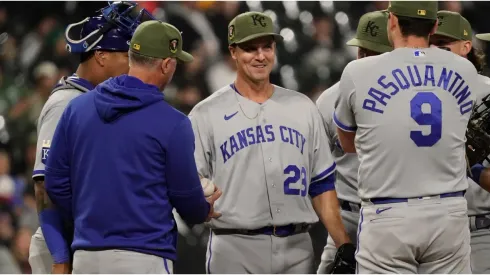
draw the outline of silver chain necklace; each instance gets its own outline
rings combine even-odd
[[[235,96],[236,98],[241,111],[245,117],[251,120],[253,120],[257,118],[260,113],[261,109],[260,107],[259,110],[254,117],[249,117],[245,112],[242,107],[241,102],[240,104],[240,99],[238,97],[237,92],[235,92]]]
[[[241,105],[240,100],[237,94],[239,94],[238,90],[237,90],[235,85],[233,82],[231,86],[233,88],[235,92],[235,96],[241,111],[245,117],[251,120],[256,119],[260,113],[262,109],[263,108],[259,108],[259,110],[254,117],[249,117],[245,112]],[[271,95],[268,99],[273,95],[271,93]]]

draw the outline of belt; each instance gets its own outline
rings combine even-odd
[[[353,212],[359,212],[361,208],[361,204],[351,202],[339,199],[339,203],[342,210]]]
[[[433,196],[422,197],[410,198],[374,198],[367,201],[369,201],[374,204],[384,204],[395,203],[408,202],[409,199],[419,199],[438,198],[459,197],[463,197],[465,193],[464,191],[460,191],[456,192],[446,193],[442,194]]]
[[[484,229],[490,229],[490,215],[477,215],[475,216],[471,216],[469,217],[470,223],[469,221],[470,226],[470,230],[473,231]]]
[[[267,226],[262,228],[250,230],[248,229],[212,229],[215,235],[220,235],[238,234],[245,235],[272,235],[278,237],[285,237],[302,233],[308,232],[312,224],[302,223],[300,224],[293,224],[282,226]]]

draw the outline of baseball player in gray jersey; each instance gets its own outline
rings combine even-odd
[[[463,193],[468,187],[465,164],[465,132],[476,98],[475,93],[479,88],[477,71],[471,62],[453,53],[436,48],[429,48],[429,36],[436,31],[438,3],[431,1],[391,1],[389,7],[388,36],[394,48],[392,52],[353,61],[346,66],[340,81],[340,96],[335,105],[334,119],[341,146],[345,152],[357,152],[360,160],[358,179],[362,208],[358,231],[358,243],[356,256],[358,273],[470,273],[470,236],[466,201]]]
[[[275,60],[276,41],[282,40],[281,36],[275,33],[272,19],[263,13],[249,12],[238,15],[229,23],[228,30],[229,50],[237,66],[237,77],[234,83],[224,87],[200,103],[191,111],[190,116],[196,139],[195,156],[199,173],[213,182],[224,191],[221,199],[215,203],[215,209],[223,215],[207,224],[211,227],[206,264],[207,273],[308,273],[312,271],[313,249],[308,230],[311,224],[318,222],[318,215],[337,246],[347,248],[341,257],[350,258],[353,265],[355,249],[349,240],[341,220],[334,184],[335,163],[327,146],[328,142],[319,112],[314,103],[302,94],[271,84],[268,79]]]
[[[471,265],[472,273],[490,273],[490,193],[484,190],[469,177],[469,185],[465,196],[468,203],[468,212],[471,235]],[[472,62],[478,72],[482,72],[484,68],[484,55],[472,46],[472,29],[470,23],[462,16],[458,13],[449,11],[439,11],[437,15],[439,22],[437,32],[430,37],[430,44],[452,52],[465,58]],[[477,91],[477,100],[475,106],[481,102],[481,98],[490,93],[490,79],[480,74],[478,79],[485,88]]]
[[[490,167],[485,167],[482,166],[478,167],[472,167],[473,177],[474,181],[479,184],[482,188],[488,192],[490,192]],[[490,42],[490,33],[480,33],[482,34],[477,34],[476,37],[481,40],[484,41]]]
[[[29,263],[34,274],[58,273],[65,274],[71,272],[70,260],[71,256],[69,247],[72,243],[65,243],[71,237],[64,235],[69,233],[59,214],[48,197],[44,188],[44,171],[53,135],[59,120],[65,108],[72,99],[87,91],[91,90],[98,84],[111,77],[117,76],[129,72],[128,59],[129,41],[134,30],[145,15],[148,20],[151,16],[143,9],[136,10],[136,4],[125,2],[118,2],[105,7],[102,13],[92,17],[88,17],[82,21],[68,26],[65,33],[68,51],[81,55],[81,62],[75,74],[67,77],[63,77],[55,87],[44,106],[38,119],[37,130],[38,135],[36,159],[33,174],[37,207],[41,226],[32,237],[29,254]],[[124,10],[131,10],[132,12],[121,15]],[[107,18],[111,17],[111,23]]]
[[[340,146],[337,136],[336,127],[333,121],[334,104],[337,100],[339,96],[339,83],[337,83],[321,94],[316,103],[319,110],[323,118],[326,131],[329,141],[329,147],[336,163],[336,190],[341,208],[341,214],[344,226],[352,242],[357,242],[357,228],[359,220],[360,200],[357,194],[358,190],[357,180],[359,164],[358,156],[353,153],[345,153]],[[388,15],[386,11],[377,11],[364,14],[359,21],[355,38],[348,41],[346,45],[358,47],[358,59],[391,51],[392,47],[388,39],[386,30]],[[331,237],[329,236],[325,247],[321,257],[321,261],[317,271],[318,274],[326,274],[331,273],[337,249]]]

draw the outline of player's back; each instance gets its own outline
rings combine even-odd
[[[95,89],[73,100],[67,108],[67,140],[72,147],[71,152],[72,180],[71,184],[73,192],[75,228],[90,228],[90,230],[76,230],[73,249],[99,249],[103,247],[126,247],[138,251],[174,259],[175,250],[173,246],[176,236],[175,225],[172,212],[173,204],[169,185],[170,163],[168,159],[169,151],[177,146],[173,142],[174,133],[187,125],[189,133],[192,133],[190,123],[186,116],[170,106],[156,87],[144,84],[140,81],[125,75],[104,82]],[[182,201],[191,193],[182,193]],[[206,210],[194,209],[195,214]],[[180,186],[185,186],[188,182],[179,182]],[[202,193],[201,185],[197,190]]]
[[[465,132],[478,87],[476,69],[469,61],[452,53],[435,48],[420,49],[400,48],[389,53],[352,62],[346,69],[348,75],[354,82],[355,95],[352,99],[357,128],[356,146],[360,159],[359,182],[361,198],[392,197],[418,197],[465,190],[467,186],[465,167]]]

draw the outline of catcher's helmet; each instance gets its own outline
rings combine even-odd
[[[67,43],[66,47],[69,52],[74,53],[79,53],[88,52],[94,50],[129,51],[129,44],[133,33],[140,23],[149,20],[154,20],[154,18],[147,10],[138,7],[136,3],[132,2],[121,1],[111,3],[106,7],[100,10],[96,16],[86,18],[79,22],[68,25],[65,32],[65,38]]]

